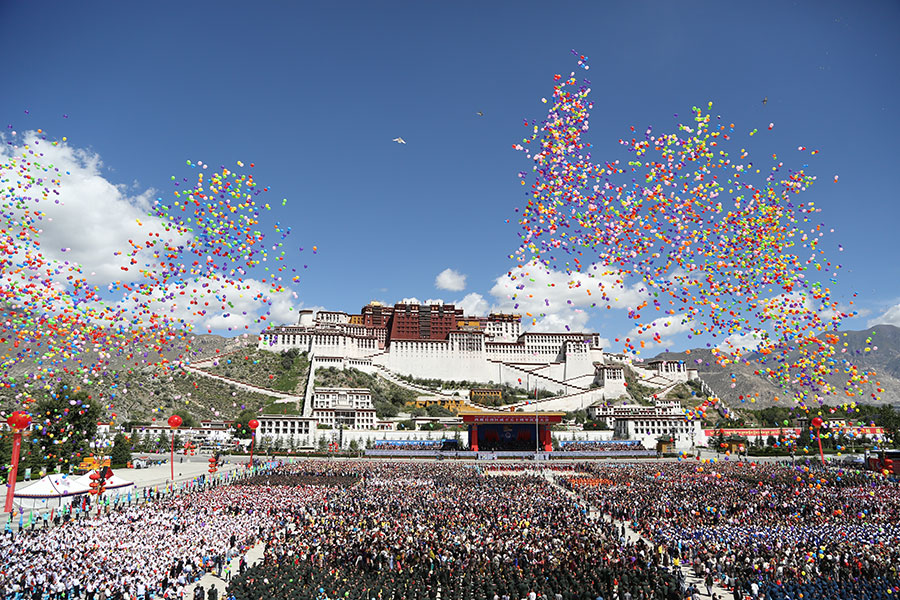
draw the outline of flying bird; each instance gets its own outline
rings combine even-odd
[[[476,113],[479,117],[483,117],[484,115],[485,114],[481,111],[479,111]]]
[[[768,103],[767,102],[768,99],[766,95],[763,100],[762,101],[762,102],[764,105]]]
[[[398,137],[391,140],[399,144],[405,144],[407,143],[402,137]]]

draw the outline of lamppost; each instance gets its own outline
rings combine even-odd
[[[175,430],[182,425],[182,418],[176,414],[169,417],[168,424],[171,430],[171,445],[170,456],[171,478],[174,486],[174,444]]]
[[[20,411],[14,411],[7,419],[7,423],[13,432],[13,445],[6,500],[4,512],[11,512],[13,506],[14,494],[21,448],[21,443],[23,432],[30,424],[31,418],[27,413]]]
[[[820,434],[820,430],[822,426],[823,422],[822,417],[817,416],[812,419],[811,423],[816,432],[816,436],[820,453],[820,457],[823,467],[825,466],[825,462],[821,439]]]
[[[255,442],[255,431],[259,426],[259,421],[255,419],[251,419],[248,423],[248,427],[251,431],[250,459],[249,465],[252,469],[253,463],[253,454]]]

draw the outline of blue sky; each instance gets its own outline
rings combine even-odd
[[[514,264],[508,257],[519,245],[514,209],[526,200],[516,174],[530,165],[512,146],[527,134],[522,121],[543,118],[555,74],[575,71],[571,48],[590,56],[594,106],[589,137],[597,159],[621,155],[617,141],[632,125],[669,131],[692,106],[714,102],[714,112],[744,131],[777,125],[758,142],[760,151],[777,152],[789,165],[806,163],[821,181],[808,193],[844,250],[833,257],[845,266],[834,296],[844,303],[856,292],[863,315],[846,323],[855,329],[880,320],[900,325],[900,279],[896,235],[900,219],[896,190],[898,119],[897,113],[900,4],[870,1],[864,11],[847,2],[639,2],[267,3],[162,1],[152,5],[128,3],[0,3],[0,34],[5,41],[4,90],[0,98],[3,132],[41,129],[88,153],[72,159],[115,187],[109,202],[139,203],[171,192],[170,176],[193,177],[188,159],[216,166],[253,161],[256,181],[273,188],[266,201],[289,203],[268,216],[292,227],[286,259],[303,274],[294,300],[282,300],[277,316],[292,302],[355,312],[372,298],[392,303],[403,298],[467,300],[466,306],[510,308],[497,282]],[[615,337],[629,332],[626,310],[578,313],[558,294],[545,327],[569,325]],[[437,289],[436,276],[447,268],[466,277],[463,289]],[[792,154],[800,145],[821,150],[813,159]],[[697,344],[677,335],[666,343],[676,347]],[[56,223],[78,229],[76,215]],[[460,278],[443,278],[448,287],[460,288]]]

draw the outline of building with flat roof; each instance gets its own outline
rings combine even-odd
[[[316,387],[313,392],[311,418],[320,424],[329,426],[333,428],[358,429],[375,429],[377,419],[369,388],[360,388]]]
[[[652,407],[635,405],[615,407],[620,410],[614,413],[614,439],[639,440],[647,448],[656,448],[658,440],[661,436],[671,436],[675,449],[682,450],[690,449],[696,445],[705,445],[706,437],[700,427],[700,422],[695,419],[688,419],[686,412],[677,401],[669,401],[657,400]]]
[[[569,395],[590,390],[609,400],[626,395],[623,366],[627,365],[635,371],[637,378],[655,390],[689,378],[683,363],[672,362],[652,363],[646,368],[633,363],[628,356],[607,355],[602,347],[600,334],[591,332],[522,332],[520,314],[491,313],[487,316],[465,316],[461,308],[448,304],[421,304],[399,303],[390,306],[370,301],[357,316],[337,311],[303,310],[296,326],[273,326],[260,333],[259,348],[276,352],[297,348],[308,353],[312,362],[317,356],[350,358],[370,361],[373,369],[412,377],[450,381],[472,381],[499,386],[506,385]]]
[[[315,419],[298,415],[281,415],[263,414],[258,417],[259,425],[256,431],[257,440],[273,441],[278,438],[285,447],[309,447],[315,445],[315,436],[317,428],[317,423]]]

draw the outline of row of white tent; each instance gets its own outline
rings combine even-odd
[[[25,509],[38,509],[59,506],[73,498],[82,496],[90,492],[90,474],[75,477],[65,474],[51,474],[22,489],[17,489],[14,495],[15,503]],[[135,484],[114,475],[105,484],[106,494],[113,490],[119,494]]]

